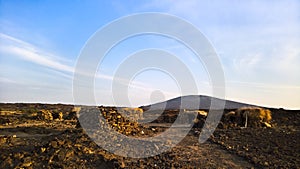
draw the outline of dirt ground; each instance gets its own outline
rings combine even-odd
[[[223,119],[219,126],[209,140],[203,144],[198,144],[198,137],[201,130],[201,124],[196,125],[183,140],[169,151],[156,156],[140,159],[120,157],[106,151],[93,142],[92,140],[79,125],[77,117],[72,105],[18,104],[0,104],[1,113],[0,116],[0,168],[300,168],[300,145],[299,141],[300,135],[300,111],[291,111],[280,109],[271,109],[273,118],[271,122],[272,128],[241,128],[240,126],[230,127],[229,122]],[[142,126],[135,122],[130,122],[117,114],[113,114],[114,108],[110,107],[99,107],[106,113],[105,116],[109,123],[116,131],[133,137],[144,136],[152,136],[165,130],[176,118],[176,111],[167,111],[156,120],[151,127],[147,126]],[[226,109],[225,113],[231,111]],[[110,142],[110,144],[115,144],[115,142]]]

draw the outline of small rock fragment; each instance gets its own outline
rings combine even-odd
[[[58,148],[58,145],[56,141],[51,141],[51,143],[50,143],[53,148]]]
[[[46,148],[42,147],[41,150],[42,153],[45,152]]]

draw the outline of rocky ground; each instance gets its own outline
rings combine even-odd
[[[250,162],[256,166],[260,168],[300,168],[300,144],[299,140],[300,136],[300,111],[295,111],[277,110],[273,109],[272,111],[273,113],[272,128],[244,128],[246,129],[237,128],[219,129],[214,132],[214,136],[211,137],[211,141],[220,145],[226,150],[246,159]]]
[[[20,104],[1,104],[0,125],[0,168],[300,168],[300,144],[297,139],[300,138],[300,111],[289,111],[281,109],[271,109],[273,118],[272,123],[272,128],[246,128],[242,129],[238,126],[233,127],[229,122],[223,119],[219,126],[209,140],[203,144],[198,144],[198,136],[205,118],[198,117],[197,123],[185,138],[177,145],[170,150],[162,154],[142,159],[117,156],[112,153],[106,151],[97,145],[86,133],[78,122],[76,113],[71,105]],[[114,107],[98,107],[104,113],[102,114],[111,127],[109,130],[114,130],[122,134],[133,137],[152,137],[166,130],[171,123],[176,119],[178,111],[166,111],[152,124],[142,125],[137,122],[133,122],[121,116],[116,112]],[[106,144],[114,144],[114,145],[123,143],[119,140],[104,140]],[[104,124],[101,121],[80,116],[80,121],[91,120],[96,120],[98,125]],[[144,147],[152,150],[157,147]],[[90,126],[83,126],[87,128]]]

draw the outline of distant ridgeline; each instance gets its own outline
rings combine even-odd
[[[202,109],[206,110],[211,109],[219,109],[219,107],[211,107],[211,102],[212,100],[216,102],[217,103],[221,103],[225,101],[225,105],[224,109],[236,109],[247,106],[256,106],[249,104],[232,101],[220,99],[208,96],[196,95],[188,95],[190,96],[185,96],[179,97],[162,102],[156,103],[151,105],[141,106],[144,110],[149,110],[150,108],[153,110],[157,109],[176,110],[181,108],[182,109],[193,109],[192,105],[196,105],[199,104],[199,107],[196,109]],[[200,104],[196,102],[200,101]],[[260,107],[262,106],[257,106]]]

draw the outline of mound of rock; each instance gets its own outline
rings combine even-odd
[[[53,118],[52,114],[50,110],[41,109],[37,114],[37,118],[40,120],[52,121],[53,119]]]
[[[120,113],[116,107],[100,107],[96,109],[88,108],[82,108],[81,114],[79,115],[79,119],[80,125],[78,122],[77,128],[82,127],[86,129],[93,129],[106,128],[109,130],[114,130],[122,134],[129,136],[153,135],[157,132],[145,126],[141,125],[135,120],[131,121],[130,119],[125,117]],[[108,123],[109,127],[105,127]]]
[[[129,136],[129,135],[133,136],[148,135],[153,135],[158,131],[154,130],[153,130],[138,123],[136,118],[134,119],[124,117],[120,109],[118,109],[114,107],[99,107],[100,110],[107,123],[116,131],[122,134]],[[141,116],[140,111],[134,110],[133,109],[134,112],[132,113],[136,115],[136,112],[138,112],[139,117]],[[131,111],[128,109],[126,109],[126,111]]]
[[[124,117],[116,108],[106,108],[100,107],[100,110],[107,123],[115,130],[122,134],[129,135],[135,135],[145,133],[146,129],[140,126],[139,125],[137,121],[134,121]]]
[[[243,107],[233,111],[232,111],[224,115],[225,119],[225,122],[230,123],[231,126],[248,127],[252,127],[256,128],[263,127],[271,127],[271,125],[270,123],[272,119],[271,111],[270,110],[258,107]]]
[[[46,109],[42,109],[37,112],[38,113],[31,114],[35,119],[40,120],[50,121],[55,120],[61,121],[66,120],[77,120],[76,112],[71,111],[71,112],[54,111],[52,110]]]

